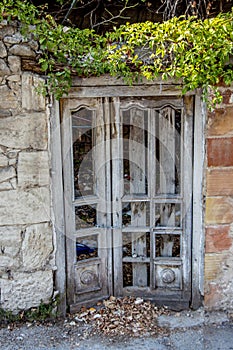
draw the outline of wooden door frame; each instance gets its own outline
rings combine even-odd
[[[132,97],[155,96],[163,98],[175,96],[180,96],[182,87],[179,82],[157,80],[152,82],[147,81],[143,81],[133,86],[127,86],[121,79],[117,79],[107,76],[97,78],[75,78],[71,89],[68,95],[63,97],[59,102],[55,100],[51,97],[52,103],[50,114],[50,138],[51,164],[52,168],[51,175],[52,181],[51,185],[52,197],[52,222],[53,226],[56,255],[55,287],[60,296],[59,311],[60,315],[65,315],[67,305],[66,294],[66,258],[64,212],[64,200],[63,183],[62,160],[62,152],[60,120],[60,106],[63,100],[69,98],[92,97],[115,97],[120,95]],[[204,293],[204,252],[203,193],[204,171],[205,147],[205,136],[204,131],[206,119],[206,108],[201,99],[201,90],[190,92],[189,95],[195,95],[194,132],[193,159],[193,177],[195,180],[193,183],[192,237],[195,237],[192,242],[192,290],[191,307],[195,309],[201,306]]]

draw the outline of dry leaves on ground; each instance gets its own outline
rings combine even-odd
[[[130,297],[118,298],[111,296],[109,299],[97,304],[97,306],[89,309],[83,308],[77,313],[73,319],[73,326],[76,323],[83,322],[92,326],[96,333],[111,336],[123,336],[127,335],[136,337],[140,336],[164,334],[167,330],[159,328],[157,324],[157,317],[162,314],[169,314],[168,310],[164,308],[158,307],[151,303],[140,298],[134,298]]]

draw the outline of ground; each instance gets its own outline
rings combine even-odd
[[[154,314],[154,325],[148,333],[148,325],[143,329],[140,321],[135,332],[135,321],[129,320],[129,311],[148,308],[150,305],[144,302],[137,305],[127,303],[127,315],[125,310],[124,317],[122,317],[122,307],[112,308],[112,300],[110,304],[106,304],[103,312],[103,307],[92,308],[74,315],[68,317],[64,320],[54,320],[43,323],[36,321],[17,324],[10,324],[0,329],[0,336],[1,350],[86,350],[90,349],[97,350],[119,350],[123,349],[130,350],[164,350],[168,349],[181,350],[228,350],[233,349],[233,315],[230,311],[226,312],[207,312],[202,308],[196,311],[190,311],[174,312],[162,309],[156,309],[156,314]],[[117,320],[117,326],[111,329],[110,325],[115,321],[110,320],[110,315],[116,315],[116,310],[125,324],[124,328],[121,328]],[[133,314],[140,319],[140,314],[136,310]],[[101,317],[95,315],[101,315]]]

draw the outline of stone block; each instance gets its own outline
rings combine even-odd
[[[33,188],[27,191],[19,190],[2,191],[1,194],[0,215],[1,221],[1,225],[11,225],[30,224],[37,223],[46,222],[50,221],[50,195],[49,188],[45,187],[40,188]]]
[[[209,169],[207,172],[206,184],[207,188],[207,195],[210,196],[229,196],[233,195],[233,168],[215,168],[217,169],[212,168],[214,169]]]
[[[7,50],[3,42],[1,40],[0,43],[0,58],[5,58],[7,55]]]
[[[16,28],[15,28],[12,26],[11,25],[7,25],[7,23],[2,25],[1,24],[0,31],[0,39],[2,39],[6,36],[8,36],[12,35],[16,32]]]
[[[0,101],[0,109],[5,110],[14,109],[18,107],[19,106],[19,102],[18,97],[19,99],[20,95],[18,96],[7,86],[6,85],[2,85],[1,87],[0,85],[0,94],[1,98]],[[4,74],[8,74],[6,71]],[[0,73],[1,76],[1,71]],[[1,70],[1,66],[0,69]]]
[[[10,70],[5,61],[3,60],[5,59],[0,58],[0,76],[10,75],[8,74],[10,74]]]
[[[0,226],[0,248],[1,246],[0,253],[0,269],[9,269],[18,268],[19,266],[19,255],[21,247],[22,241],[21,235],[22,229],[22,228],[14,226],[6,226],[4,227]]]
[[[8,157],[2,153],[0,153],[0,167],[6,167],[8,164]]]
[[[48,137],[47,134],[47,117],[45,113],[31,113],[24,115],[20,115],[16,117],[12,117],[1,119],[0,124],[0,141],[1,145],[9,148],[28,149],[26,148],[35,149],[39,149],[43,150],[47,148]]]
[[[7,181],[14,177],[16,177],[16,172],[14,167],[13,166],[9,166],[9,167],[0,168],[0,183]]]
[[[45,110],[46,106],[46,104],[45,97],[37,91],[38,87],[45,82],[44,81],[43,79],[37,75],[31,73],[25,72],[24,72],[22,76],[22,107],[24,110],[43,111]]]
[[[10,70],[12,73],[16,74],[21,72],[21,58],[17,56],[8,56],[8,62]]]
[[[225,255],[223,254],[206,254],[205,257],[205,271],[204,273],[205,281],[215,281],[221,273],[223,262],[224,264]]]
[[[229,224],[233,222],[233,199],[229,197],[207,197],[206,200],[206,212],[205,219],[206,225],[223,224]]]
[[[11,181],[7,181],[7,182],[0,183],[0,191],[10,190],[14,189],[11,183]]]
[[[53,292],[53,275],[52,271],[39,271],[31,273],[25,273],[21,272],[12,274],[12,279],[2,278],[1,281],[1,294],[2,292],[1,301],[1,307],[6,310],[11,310],[15,312],[19,312],[21,310],[26,310],[40,305],[41,301],[48,302],[52,296]]]
[[[207,139],[207,162],[209,167],[212,166],[218,167],[223,166],[233,166],[233,137],[230,137],[226,138],[215,138]]]
[[[206,232],[205,249],[206,253],[218,253],[225,250],[229,250],[231,248],[232,244],[232,239],[230,236],[230,225],[222,225],[218,226],[211,226],[206,228]]]
[[[49,185],[49,160],[47,151],[39,151],[35,152],[19,152],[17,171],[18,179],[18,187],[25,187],[37,185],[42,186]]]
[[[230,107],[226,107],[223,109],[217,109],[212,113],[209,116],[208,121],[207,132],[207,136],[232,136],[233,134],[233,106],[228,106]]]
[[[24,271],[29,271],[42,268],[49,264],[50,256],[53,252],[52,231],[51,226],[47,223],[43,223],[39,224],[32,225],[27,227],[25,231],[24,236],[22,247],[22,259],[23,267]]]
[[[35,52],[31,49],[31,47],[26,44],[14,44],[9,50],[9,54],[12,55],[24,57],[34,57],[36,56]]]

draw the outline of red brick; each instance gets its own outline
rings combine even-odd
[[[207,142],[207,160],[208,166],[233,166],[233,137],[230,137],[226,138],[218,138],[208,139]]]
[[[233,194],[233,169],[231,168],[224,168],[220,169],[218,168],[208,169],[207,174],[206,184],[207,186],[207,195],[210,196],[232,196]]]
[[[228,225],[219,225],[221,226],[213,227],[207,227],[206,230],[206,253],[217,253],[222,251],[227,250],[231,247],[232,243],[232,239],[229,235],[230,231],[230,226]]]

